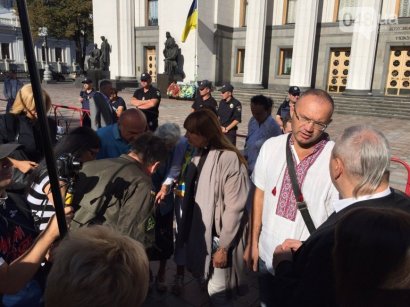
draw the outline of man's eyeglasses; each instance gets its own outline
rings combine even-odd
[[[327,127],[327,125],[323,123],[317,122],[313,120],[301,115],[299,116],[296,111],[296,107],[294,110],[294,113],[298,121],[299,121],[303,124],[313,124],[313,128],[319,131],[324,131]]]

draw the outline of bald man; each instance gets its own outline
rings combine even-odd
[[[139,135],[147,130],[147,121],[143,112],[138,109],[129,109],[124,111],[119,118],[117,123],[98,129],[97,132],[101,142],[101,146],[96,159],[114,158],[118,157],[122,154],[128,153],[130,149],[130,143]]]

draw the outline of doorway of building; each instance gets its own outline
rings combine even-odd
[[[154,47],[147,47],[149,46],[145,47],[145,71],[146,71],[150,74],[152,78],[152,82],[156,82],[157,72],[156,50],[156,48]]]
[[[390,55],[388,73],[385,92],[386,95],[392,95],[396,96],[401,95],[410,95],[410,47],[392,47],[390,51]]]
[[[338,93],[342,92],[346,89],[350,60],[349,62],[350,52],[350,48],[331,48],[330,51],[330,56],[327,87],[328,92]]]

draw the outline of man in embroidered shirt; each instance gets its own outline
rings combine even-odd
[[[252,176],[252,180],[256,187],[253,200],[250,237],[244,259],[248,266],[255,271],[260,270],[260,298],[263,305],[268,305],[272,303],[270,294],[273,277],[272,259],[275,247],[288,238],[304,240],[309,236],[309,232],[297,206],[286,164],[286,147],[290,146],[292,152],[299,185],[311,217],[316,227],[326,220],[333,211],[331,204],[333,199],[338,198],[338,194],[331,181],[328,167],[330,156],[334,143],[330,141],[328,136],[324,131],[330,122],[334,107],[333,100],[325,91],[314,89],[304,93],[297,102],[292,119],[292,132],[288,145],[288,135],[279,136],[266,141],[260,151]]]
[[[334,245],[335,230],[338,223],[346,214],[356,208],[371,207],[387,208],[394,208],[410,212],[410,199],[399,193],[389,188],[390,148],[387,140],[382,133],[369,126],[354,126],[346,129],[336,143],[333,149],[330,162],[330,175],[335,186],[339,192],[341,199],[333,202],[335,211],[304,243],[294,240],[287,240],[276,247],[274,259],[275,273],[275,303],[279,306],[336,306],[335,291],[333,272],[332,252]],[[379,266],[384,264],[379,262]]]

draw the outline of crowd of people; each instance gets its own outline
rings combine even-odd
[[[287,97],[272,117],[274,105],[271,98],[257,94],[250,99],[251,117],[244,149],[236,148],[237,129],[242,120],[242,103],[235,98],[233,84],[225,83],[218,89],[221,94],[219,104],[212,95],[214,86],[207,79],[199,82],[197,96],[183,123],[184,133],[177,123],[162,123],[160,113],[161,92],[152,85],[151,75],[142,73],[141,85],[127,104],[108,80],[100,81],[99,91],[94,90],[92,80],[85,78],[79,100],[84,110],[82,125],[62,137],[54,146],[54,156],[58,162],[59,186],[63,200],[68,191],[74,195],[64,210],[70,233],[60,239],[50,181],[40,141],[41,137],[31,85],[24,85],[17,92],[6,113],[0,116],[0,282],[1,305],[7,306],[141,306],[151,288],[155,287],[158,292],[170,291],[176,295],[183,294],[187,270],[193,276],[201,290],[208,294],[211,306],[234,306],[236,298],[249,291],[245,271],[257,272],[260,306],[407,306],[410,299],[410,198],[389,186],[390,146],[384,134],[371,126],[357,125],[349,127],[334,141],[325,131],[332,122],[334,101],[324,90],[310,89],[302,93],[298,86],[290,86]],[[169,285],[166,278],[167,262],[172,256],[176,266],[176,275]],[[43,90],[43,101],[46,111],[51,107],[51,97]],[[48,124],[55,142],[56,122],[50,118]],[[149,261],[159,261],[158,271],[150,270]]]

